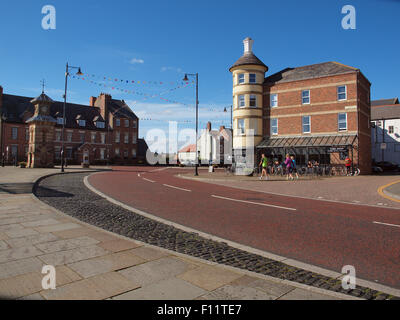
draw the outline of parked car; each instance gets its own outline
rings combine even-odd
[[[400,171],[400,166],[391,162],[387,161],[379,162],[374,163],[374,166],[379,167],[384,171],[393,171],[397,172]]]

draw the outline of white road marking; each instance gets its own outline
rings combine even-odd
[[[214,195],[212,195],[212,197],[221,199],[226,200],[234,201],[239,202],[246,203],[263,206],[272,207],[287,210],[295,211],[298,209],[292,208],[291,208],[279,206],[268,204],[255,202],[243,200],[234,199],[220,196]]]
[[[172,186],[167,184],[163,184],[164,186],[180,190],[188,192],[190,192],[192,191],[187,189],[176,187],[177,186]]]
[[[373,221],[374,224],[378,224],[385,225],[389,226],[398,227],[400,228],[400,225],[385,223],[381,222]]]
[[[155,183],[155,181],[145,178],[142,178],[142,179],[152,183]]]

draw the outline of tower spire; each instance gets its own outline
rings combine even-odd
[[[42,94],[44,94],[45,83],[45,79],[43,79],[41,80],[42,90]]]

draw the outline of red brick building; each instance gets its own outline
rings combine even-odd
[[[123,100],[116,100],[107,94],[101,94],[98,98],[91,97],[89,106],[67,103],[65,113],[65,120],[64,143],[65,155],[68,164],[81,164],[84,153],[89,155],[89,163],[94,164],[116,163],[121,164],[133,164],[144,161],[145,155],[145,142],[138,139],[139,119]],[[29,125],[26,121],[33,116],[34,108],[31,102],[33,98],[4,94],[0,86],[0,113],[2,117],[0,132],[0,161],[10,164],[16,161],[27,161],[29,150]],[[55,163],[60,163],[60,158],[62,145],[63,111],[63,102],[54,101],[50,106],[50,115],[56,122],[54,130],[54,155]],[[139,147],[140,143],[142,146],[139,154]]]
[[[336,62],[328,62],[294,68],[287,68],[269,76],[265,77],[268,67],[252,53],[252,40],[248,37],[245,41],[245,54],[229,69],[233,73],[234,91],[234,138],[244,140],[245,129],[253,129],[255,134],[255,144],[258,154],[263,153],[272,158],[282,160],[286,153],[296,155],[297,163],[304,166],[309,160],[314,160],[323,165],[344,164],[345,155],[349,155],[362,174],[370,174],[371,166],[370,99],[370,83],[359,69]]]

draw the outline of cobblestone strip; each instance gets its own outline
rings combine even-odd
[[[153,245],[214,262],[266,275],[273,277],[346,294],[360,298],[381,300],[390,299],[400,299],[391,295],[364,287],[358,286],[354,289],[344,290],[341,285],[341,280],[331,278],[298,268],[229,246],[225,243],[203,238],[197,234],[184,231],[174,227],[147,218],[116,205],[97,195],[85,187],[83,180],[88,173],[55,175],[40,180],[34,187],[34,193],[39,199],[65,213],[82,221],[124,236]]]

